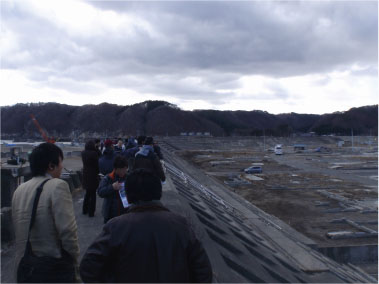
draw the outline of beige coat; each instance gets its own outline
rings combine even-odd
[[[51,178],[44,186],[39,201],[37,209],[35,222],[31,231],[30,239],[33,251],[38,256],[44,256],[61,257],[61,253],[60,249],[61,245],[72,257],[77,267],[78,265],[79,249],[77,233],[77,226],[75,218],[72,197],[67,183],[61,179]],[[12,203],[12,217],[16,241],[16,268],[25,251],[26,243],[33,205],[37,187],[48,177],[38,176],[20,185],[14,193]]]

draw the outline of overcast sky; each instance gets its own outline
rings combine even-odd
[[[38,0],[1,1],[1,39],[0,43],[1,61],[1,105],[36,102],[55,102],[73,105],[96,104],[104,102],[127,105],[149,100],[166,100],[186,110],[201,109],[236,110],[263,110],[272,113],[284,113],[291,112],[320,114],[346,110],[350,108],[378,103],[378,1],[212,1],[162,2]]]

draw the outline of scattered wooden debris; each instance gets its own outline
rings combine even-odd
[[[342,219],[335,219],[330,222],[333,223],[345,223],[350,225],[356,229],[360,230],[359,232],[345,231],[330,232],[326,233],[327,238],[336,239],[356,238],[371,237],[377,237],[378,233],[378,232],[374,230],[362,225],[357,222],[344,218],[340,218]]]
[[[244,177],[249,180],[256,181],[263,181],[264,179],[255,175],[250,174],[246,174]]]
[[[373,237],[377,237],[378,234],[371,234],[364,232],[359,232],[343,231],[339,231],[337,232],[330,232],[326,233],[326,236],[331,239],[338,239],[357,238],[362,238]]]

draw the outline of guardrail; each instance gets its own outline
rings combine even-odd
[[[200,192],[208,198],[214,201],[220,205],[231,214],[241,219],[245,219],[245,218],[241,212],[235,208],[229,203],[222,199],[221,197],[214,193],[209,189],[182,171],[171,164],[166,162],[165,166],[168,172],[183,180],[184,183],[190,185],[195,189]]]

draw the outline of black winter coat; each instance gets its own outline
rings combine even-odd
[[[212,282],[212,270],[210,262],[205,250],[184,217],[180,216],[169,211],[161,205],[132,206],[127,214],[111,219],[103,228],[102,232],[87,250],[80,264],[80,272],[82,280],[86,283],[91,282],[113,282],[117,283],[136,282],[152,283],[161,282],[171,283],[198,282]]]
[[[111,173],[113,170],[113,163],[116,156],[116,153],[112,150],[114,149],[106,148],[103,153],[99,160],[99,168],[100,172],[104,175]]]
[[[126,159],[127,159],[128,163],[128,170],[130,173],[133,169],[134,165],[135,154],[140,150],[140,147],[138,146],[131,148],[124,151],[123,154]]]
[[[138,169],[142,168],[151,170],[163,183],[166,179],[165,174],[162,165],[157,155],[153,152],[149,152],[147,156],[144,156],[140,154],[136,154],[134,161],[133,169]]]
[[[82,151],[83,172],[83,176],[82,185],[84,189],[96,191],[98,187],[99,183],[99,166],[98,162],[99,158],[98,152],[94,149],[92,150],[86,150]]]
[[[105,223],[112,218],[120,215],[126,213],[126,208],[123,207],[121,199],[119,195],[119,192],[113,189],[113,183],[117,181],[120,182],[125,182],[125,178],[120,178],[112,172],[104,177],[101,181],[99,186],[97,192],[100,197],[104,199],[102,207],[102,214],[104,218],[104,223]]]

